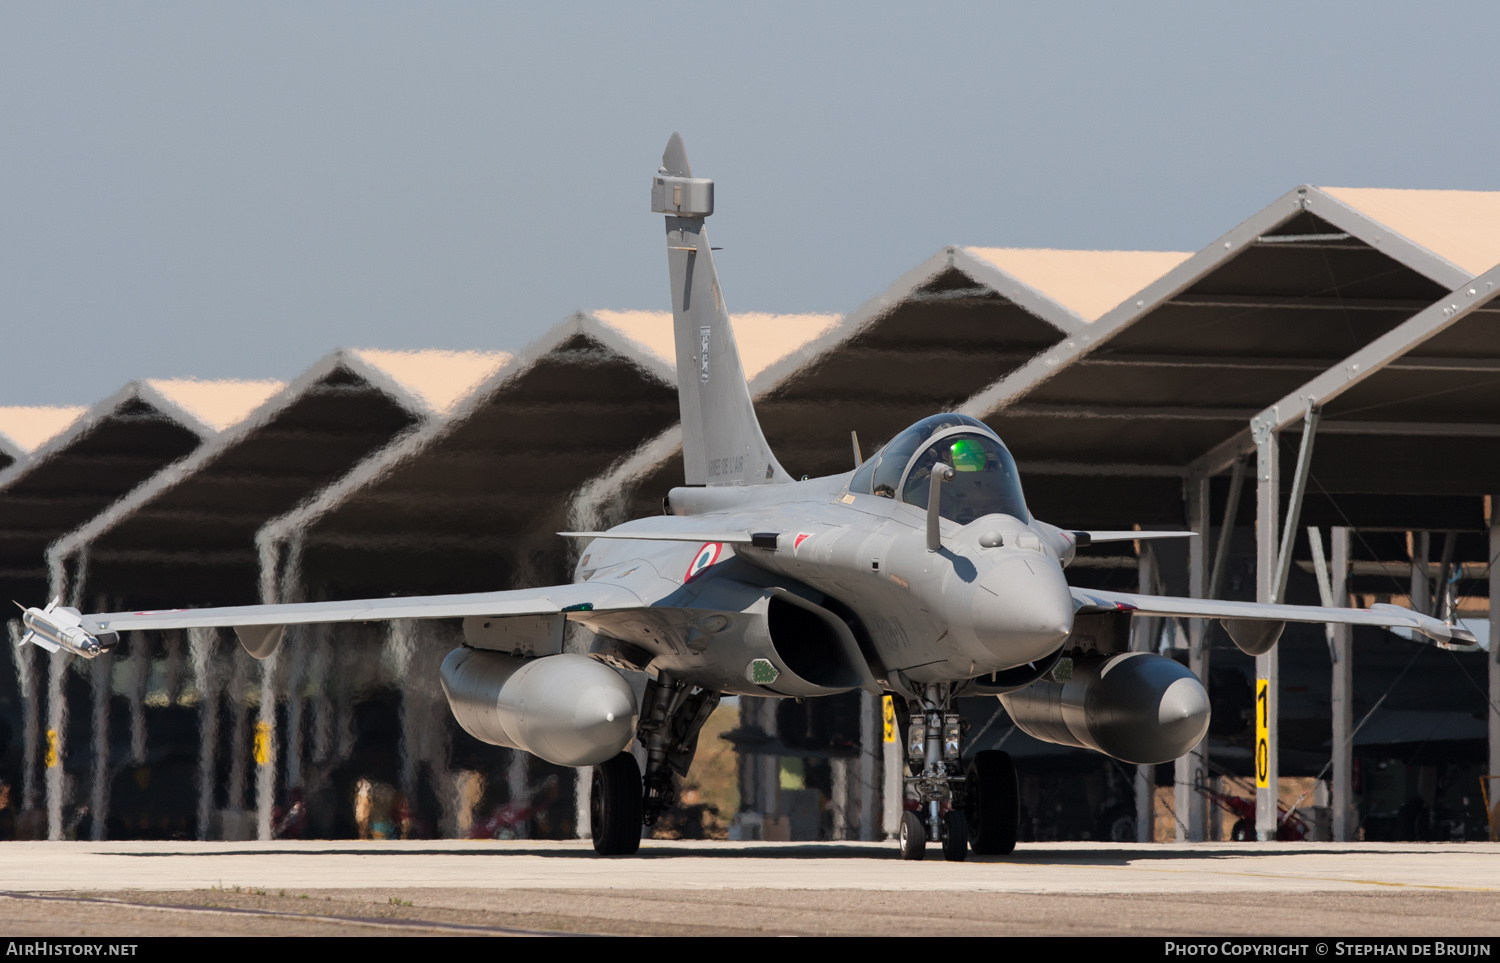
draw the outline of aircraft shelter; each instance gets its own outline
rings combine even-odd
[[[158,472],[91,519],[54,541],[49,548],[50,596],[112,610],[184,605],[254,604],[262,599],[257,531],[267,521],[340,477],[364,457],[420,424],[442,416],[460,392],[506,359],[499,353],[338,351],[330,354],[186,456]],[[158,633],[130,633],[112,660],[122,667],[120,683],[95,666],[89,728],[94,739],[108,738],[112,714],[98,690],[122,689],[131,733],[129,764],[140,767],[146,763],[145,714],[149,665],[160,664],[166,674],[181,675],[191,657],[200,687],[216,688],[247,655],[205,637],[194,639],[185,653],[180,639]],[[88,812],[102,833],[110,814],[109,763],[96,754]],[[214,726],[195,726],[199,739],[188,741],[209,768],[219,747],[208,737]],[[62,792],[48,791],[48,826],[62,826]],[[71,727],[60,720],[52,729],[65,752]],[[200,795],[212,794],[214,779],[201,778]],[[186,814],[174,813],[178,825]]]
[[[1414,315],[1465,289],[1484,265],[1500,260],[1500,193],[1326,189],[1304,186],[1291,191],[1112,309],[1084,336],[1054,348],[974,395],[961,410],[990,421],[1017,454],[1035,513],[1058,524],[1087,528],[1186,525],[1194,531],[1224,530],[1225,506],[1235,494],[1230,519],[1254,520],[1256,533],[1277,532],[1294,503],[1301,525],[1334,526],[1368,533],[1356,540],[1365,555],[1380,555],[1373,532],[1454,532],[1448,562],[1485,562],[1491,555],[1483,539],[1457,540],[1458,531],[1483,532],[1492,456],[1470,448],[1467,484],[1431,466],[1465,420],[1460,406],[1482,390],[1451,379],[1484,380],[1485,338],[1449,339],[1447,355],[1384,358],[1392,394],[1378,402],[1376,420],[1331,418],[1316,427],[1323,440],[1299,488],[1292,463],[1280,458],[1280,423],[1254,467],[1238,459],[1256,451],[1251,422],[1278,399],[1307,396],[1302,386],[1325,371],[1338,370],[1346,381],[1358,377],[1359,362],[1345,360],[1374,342],[1384,343]],[[1208,538],[1195,539],[1180,591],[1196,596],[1223,592],[1230,541],[1211,559]],[[1190,788],[1196,773],[1212,771],[1202,756],[1177,768],[1177,818],[1188,838],[1202,838],[1206,800]],[[1213,635],[1191,626],[1189,648],[1196,671],[1205,672]],[[1332,737],[1349,751],[1351,699],[1335,703]],[[1249,470],[1280,494],[1253,501],[1243,479]],[[1294,521],[1284,555],[1309,557],[1307,538]],[[1260,548],[1252,571],[1270,576],[1276,570],[1277,548]],[[1333,779],[1335,813],[1347,814],[1348,780]],[[1456,402],[1441,419],[1420,417],[1421,406]],[[1252,577],[1243,596],[1271,600],[1273,592]],[[1259,790],[1258,815],[1271,813],[1275,786]],[[1256,665],[1257,678],[1275,678],[1275,653]],[[1364,588],[1372,594],[1391,595],[1388,577]],[[1219,637],[1231,664],[1238,655]],[[1404,371],[1403,389],[1389,380]],[[1243,500],[1259,507],[1241,514]],[[1347,555],[1332,567],[1346,571]]]
[[[1442,612],[1450,578],[1459,616],[1488,627],[1500,528],[1491,511],[1500,461],[1500,339],[1493,334],[1500,309],[1500,193],[1303,188],[1296,188],[1195,253],[946,247],[846,315],[736,316],[747,377],[771,448],[794,476],[844,472],[907,424],[935,410],[960,409],[992,424],[1017,457],[1034,515],[1077,528],[1189,527],[1204,534],[1181,551],[1114,546],[1085,552],[1069,574],[1074,583],[1268,600],[1393,601]],[[485,590],[569,579],[575,547],[552,534],[654,512],[681,476],[670,315],[602,310],[573,316],[518,353],[338,351],[289,385],[138,381],[87,411],[36,416],[55,431],[28,450],[0,412],[0,448],[0,569],[14,595],[33,604],[49,589],[90,605],[208,604]],[[436,683],[436,664],[459,636],[455,624],[406,622],[294,632],[276,658],[254,664],[226,632],[127,640],[124,653],[89,664],[23,649],[13,661],[10,745],[0,765],[18,778],[31,832],[51,837],[177,832],[202,838],[270,837],[305,817],[301,832],[352,835],[353,821],[318,815],[395,787],[410,823],[447,836],[517,829],[481,804],[508,797],[547,832],[587,829],[571,774],[456,734]],[[1178,654],[1209,682],[1216,717],[1234,723],[1240,692],[1257,676],[1274,680],[1273,785],[1260,791],[1260,832],[1274,831],[1275,773],[1325,776],[1318,800],[1339,839],[1359,832],[1353,783],[1363,746],[1406,747],[1410,787],[1433,833],[1446,797],[1428,773],[1500,773],[1500,675],[1493,653],[1445,654],[1379,633],[1289,629],[1274,654],[1251,661],[1210,624],[1137,621],[1136,646]],[[855,693],[827,711],[744,699],[738,733],[743,803],[762,818],[782,815],[782,752],[828,761],[826,832],[871,839],[891,820],[892,748],[882,742],[878,700]],[[1217,822],[1196,785],[1248,768],[1245,728],[1217,724],[1204,745],[1175,765],[1172,820],[1179,838],[1206,839]],[[977,748],[997,743],[1051,772],[1076,766],[1079,754],[1013,734],[992,700],[974,701]],[[1130,796],[1133,833],[1151,839],[1160,772],[1103,766],[1109,783]],[[182,797],[177,825],[124,824],[110,813],[142,813],[146,797]],[[822,726],[853,736],[832,749],[797,740]]]

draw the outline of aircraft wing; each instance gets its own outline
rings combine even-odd
[[[1462,651],[1477,651],[1474,637],[1465,629],[1399,606],[1378,604],[1369,609],[1306,606],[1153,596],[1142,594],[1071,588],[1076,612],[1131,612],[1139,615],[1220,619],[1230,622],[1298,622],[1361,625],[1410,629],[1432,640],[1442,647]],[[1235,629],[1226,625],[1233,636]]]
[[[379,620],[540,615],[646,608],[649,604],[636,593],[617,583],[575,584],[497,592],[435,596],[395,597],[358,600],[94,614],[86,618],[101,631],[117,632],[135,630],[204,627],[277,626],[299,624],[375,621]]]
[[[1078,546],[1082,547],[1100,543],[1145,540],[1198,537],[1198,533],[1190,531],[1142,531],[1120,530],[1118,531],[1074,531],[1070,532]]]
[[[736,544],[759,544],[757,538],[764,540],[769,539],[768,547],[775,548],[777,533],[752,533],[743,530],[722,532],[706,531],[654,531],[646,530],[621,532],[611,531],[572,531],[558,532],[558,536],[582,538],[650,541],[713,542]]]

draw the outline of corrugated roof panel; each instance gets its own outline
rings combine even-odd
[[[272,380],[225,380],[211,381],[192,379],[148,379],[146,383],[162,395],[217,431],[221,431],[238,422],[284,387],[284,382]]]
[[[28,453],[34,451],[43,444],[60,433],[85,413],[88,409],[82,406],[0,406],[0,432]]]
[[[588,313],[594,318],[616,329],[629,340],[667,364],[675,366],[675,353],[671,312],[639,310],[597,310]]]
[[[752,379],[771,364],[806,345],[838,322],[842,316],[837,314],[776,314],[761,312],[741,312],[733,315],[731,320],[747,380]],[[676,365],[671,313],[663,311],[629,311],[597,310],[589,313],[598,320],[615,328],[628,339],[670,364]]]
[[[513,357],[509,352],[432,350],[404,350],[354,349],[353,353],[371,365],[382,370],[404,388],[421,399],[437,414],[448,414],[459,401],[466,397],[483,381]]]
[[[1352,188],[1322,187],[1324,192],[1473,275],[1479,275],[1500,263],[1500,191],[1478,191]]]
[[[1088,321],[1093,321],[1190,257],[1190,253],[1166,251],[1109,251],[965,247],[966,252],[993,265]]]

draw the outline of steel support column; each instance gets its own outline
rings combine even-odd
[[[65,694],[66,675],[72,656],[63,650],[51,654],[48,663],[47,726],[45,736],[45,787],[47,819],[47,839],[58,840],[63,839],[63,809],[66,786],[63,762],[66,754],[67,708]]]
[[[306,677],[310,646],[302,627],[298,627],[288,646],[286,675],[284,681],[286,695],[287,717],[283,735],[281,756],[284,762],[283,772],[287,791],[304,787],[303,763],[304,755],[303,736]]]
[[[388,664],[392,665],[400,700],[399,711],[399,731],[397,788],[410,807],[415,807],[418,790],[419,767],[422,760],[424,747],[419,731],[422,709],[413,670],[416,651],[423,641],[418,637],[419,628],[416,620],[398,619],[387,623],[387,642]]]
[[[1154,841],[1155,791],[1155,765],[1136,765],[1134,783],[1137,841],[1145,843]],[[1140,549],[1138,559],[1138,590],[1143,594],[1157,594],[1159,584],[1154,553],[1149,542],[1138,542]],[[1155,619],[1136,617],[1132,619],[1131,651],[1152,652],[1156,650],[1156,642],[1160,624]]]
[[[201,841],[211,839],[214,833],[215,791],[216,787],[220,689],[215,656],[218,629],[196,627],[188,629],[189,653],[199,697],[198,797],[196,838]]]
[[[125,694],[130,713],[131,763],[138,766],[145,764],[147,751],[147,729],[145,711],[145,697],[151,671],[150,640],[145,632],[130,632],[129,637],[129,653],[124,666],[127,690]]]
[[[1197,842],[1206,840],[1206,798],[1196,790],[1197,781],[1207,779],[1207,736],[1175,762],[1174,799],[1177,839]],[[1199,537],[1189,539],[1188,594],[1194,598],[1206,598],[1208,575],[1206,562],[1209,543],[1209,513],[1208,509],[1209,479],[1205,476],[1189,477],[1186,482],[1187,523],[1189,530],[1199,533]],[[1188,623],[1189,669],[1208,687],[1208,657],[1209,623],[1201,619],[1190,619]]]
[[[1353,796],[1353,722],[1352,627],[1345,625],[1330,626],[1332,669],[1332,816],[1334,841],[1352,841],[1357,837],[1358,817]],[[1349,540],[1350,528],[1334,527],[1331,531],[1330,581],[1332,604],[1341,607],[1348,606]]]
[[[38,673],[37,658],[38,647],[32,645],[22,646],[18,643],[25,633],[19,619],[11,619],[7,624],[23,705],[23,774],[19,807],[24,814],[37,807],[37,757],[39,726],[40,694],[37,678]]]
[[[831,835],[834,840],[846,840],[857,836],[857,828],[850,817],[851,811],[850,803],[852,786],[850,777],[851,761],[848,757],[837,757],[829,760],[830,770],[830,793],[829,804],[831,811]]]
[[[260,662],[261,676],[260,698],[253,739],[253,752],[256,769],[256,838],[262,841],[272,840],[272,814],[276,789],[277,739],[278,672],[282,649],[278,650]]]
[[[251,828],[246,825],[246,794],[247,758],[252,736],[249,730],[247,704],[249,663],[253,661],[238,643],[231,642],[227,647],[232,665],[227,682],[230,736],[230,754],[225,808],[220,817],[220,827],[223,839],[230,841],[243,841],[251,838]]]
[[[899,738],[885,738],[885,714],[888,710],[886,700],[892,698],[888,696],[881,703],[881,719],[883,759],[882,802],[882,825],[885,838],[895,838],[899,830],[899,823],[904,804],[904,749]],[[892,725],[892,729],[899,735],[899,727]]]
[[[92,841],[105,840],[109,806],[110,768],[109,714],[111,693],[111,660],[106,657],[94,660],[90,666],[92,705],[92,731],[93,752],[90,797],[91,828],[90,837]],[[141,633],[131,633],[131,644],[135,646]]]
[[[47,839],[58,840],[64,838],[63,809],[71,790],[67,781],[65,769],[68,710],[66,695],[66,673],[73,656],[64,651],[52,652],[49,659],[47,706],[47,726],[45,734],[45,773],[44,786],[47,817]],[[87,556],[85,552],[74,559],[71,570],[66,559],[49,557],[51,595],[55,598],[65,598],[68,605],[81,609],[87,573]]]
[[[1330,623],[1323,625],[1331,664],[1331,784],[1327,802],[1332,816],[1334,841],[1345,841],[1354,824],[1348,821],[1352,797],[1352,668],[1349,626]],[[1326,559],[1321,532],[1317,527],[1309,526],[1307,532],[1321,603],[1324,607],[1347,607],[1348,529],[1339,527],[1332,528],[1332,559]],[[1324,792],[1321,783],[1316,791]]]
[[[1268,603],[1275,601],[1278,558],[1278,528],[1280,473],[1279,435],[1271,425],[1258,421],[1252,425],[1257,444],[1257,514],[1255,530],[1257,551],[1257,602]],[[1279,682],[1278,650],[1274,646],[1269,652],[1255,657],[1257,694],[1263,684],[1266,690],[1264,706],[1257,700],[1255,707],[1257,722],[1264,716],[1268,729],[1265,747],[1257,745],[1254,765],[1257,770],[1255,837],[1262,840],[1275,840],[1277,827],[1278,771],[1277,721]],[[1258,778],[1263,766],[1265,779]]]
[[[1489,500],[1491,508],[1489,522],[1489,649],[1487,661],[1488,677],[1488,775],[1500,777],[1500,601],[1500,549],[1500,495],[1492,495]],[[1496,783],[1491,782],[1491,805],[1495,804]]]
[[[1416,611],[1425,614],[1432,614],[1431,609],[1432,588],[1429,576],[1430,542],[1430,532],[1411,532],[1410,536],[1411,542],[1411,570],[1409,594],[1411,607]]]

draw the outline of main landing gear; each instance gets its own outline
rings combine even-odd
[[[596,852],[601,855],[632,855],[638,851],[642,828],[651,826],[670,808],[676,797],[675,776],[686,776],[695,754],[700,730],[720,700],[720,693],[688,685],[663,671],[647,685],[636,738],[647,754],[644,775],[631,752],[623,752],[594,769],[590,797],[591,834]]]
[[[1014,851],[1019,813],[1017,780],[1014,767],[1007,753],[995,750],[976,753],[965,769],[960,769],[965,726],[952,704],[952,688],[947,684],[928,684],[919,703],[913,704],[907,728],[907,798],[916,800],[917,809],[903,812],[898,835],[902,859],[922,860],[928,840],[940,841],[944,860],[964,861],[970,848],[979,855],[1004,855]]]

